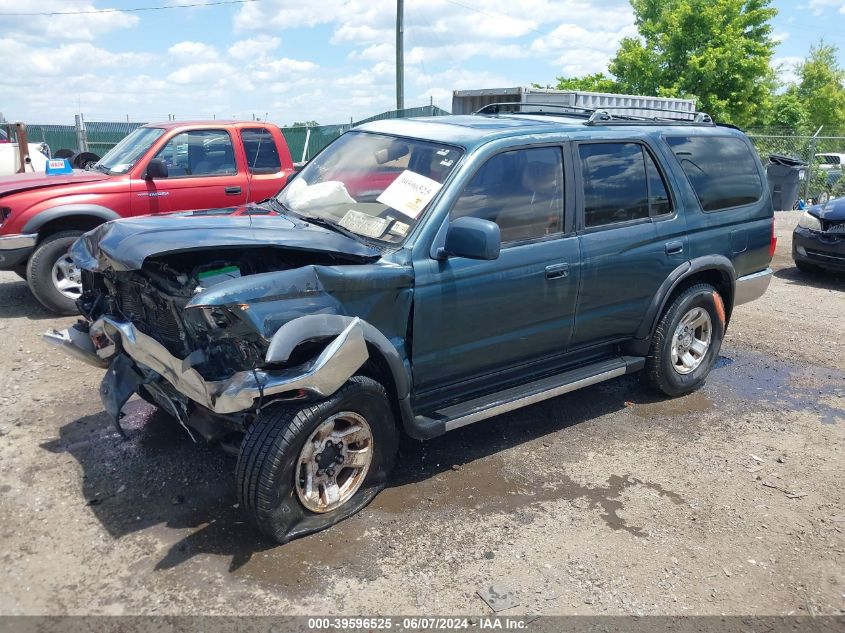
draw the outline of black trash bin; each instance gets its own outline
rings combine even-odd
[[[805,182],[808,164],[799,159],[778,155],[771,155],[766,168],[769,187],[774,210],[793,210],[798,199],[800,186]]]

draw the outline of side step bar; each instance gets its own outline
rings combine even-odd
[[[645,357],[625,356],[599,362],[525,384],[438,410],[430,417],[418,416],[416,420],[419,425],[429,427],[429,436],[436,435],[492,417],[546,400],[607,380],[642,369],[645,363]],[[433,427],[438,427],[439,433]]]

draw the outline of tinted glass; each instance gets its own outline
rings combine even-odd
[[[511,151],[499,154],[493,157],[484,164],[464,190],[452,210],[452,218],[468,216],[479,217],[497,223],[501,230],[502,242],[522,241],[562,232],[563,204],[563,180],[562,157],[560,149],[555,147]]]
[[[584,184],[584,219],[586,227],[593,227],[645,218],[649,218],[649,203],[645,167],[641,145],[634,143],[601,143],[599,144],[580,144],[579,148]]]
[[[715,211],[756,202],[763,194],[762,184],[753,154],[745,142],[738,138],[724,137],[670,137],[666,140],[679,160],[702,206],[705,211]]]
[[[653,159],[647,150],[645,153],[646,169],[648,180],[650,212],[652,217],[668,214],[672,212],[672,208],[665,183]]]
[[[251,173],[264,174],[272,174],[281,171],[281,162],[276,145],[270,132],[266,128],[244,129],[241,134],[247,160],[247,164]]]
[[[168,168],[168,177],[212,176],[233,175],[237,173],[232,142],[228,133],[221,130],[195,130],[179,134],[172,138],[159,152],[156,157],[164,160]]]

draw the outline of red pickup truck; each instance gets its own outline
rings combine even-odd
[[[202,122],[173,122],[145,125],[126,137],[89,170],[60,175],[30,173],[0,178],[0,270],[13,270],[25,279],[36,298],[49,309],[62,314],[76,313],[75,302],[81,292],[80,273],[67,254],[68,249],[81,234],[104,222],[123,217],[200,209],[228,207],[268,198],[280,190],[295,169],[283,136],[277,126],[260,122],[206,121]]]

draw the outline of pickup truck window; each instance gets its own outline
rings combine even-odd
[[[274,174],[281,171],[281,162],[276,144],[269,130],[265,128],[248,128],[241,131],[241,136],[250,173],[259,174]]]
[[[315,219],[338,226],[343,230],[386,243],[402,242],[459,161],[463,150],[439,143],[364,132],[348,132],[335,141],[313,159],[278,195],[277,200],[285,208],[302,217]]]
[[[715,137],[695,136],[693,137],[666,137],[667,142],[678,159],[704,211],[717,211],[753,203],[759,200],[763,193],[763,188],[755,160],[750,148],[738,137]]]
[[[584,225],[588,228],[629,221],[649,218],[650,212],[645,163],[642,146],[637,143],[585,143],[578,145],[582,170],[584,191]]]
[[[96,163],[95,168],[101,171],[106,171],[112,174],[123,174],[130,170],[142,156],[146,153],[156,140],[164,134],[165,130],[161,128],[153,128],[141,127],[132,132],[107,153]]]
[[[229,133],[223,130],[192,130],[174,136],[159,152],[156,157],[163,159],[168,168],[168,178],[207,176],[235,175],[237,172],[232,141]]]
[[[495,222],[500,226],[502,243],[521,242],[563,232],[563,172],[561,151],[558,146],[503,152],[489,159],[472,178],[453,207],[451,214],[453,218],[469,216],[482,218]]]

